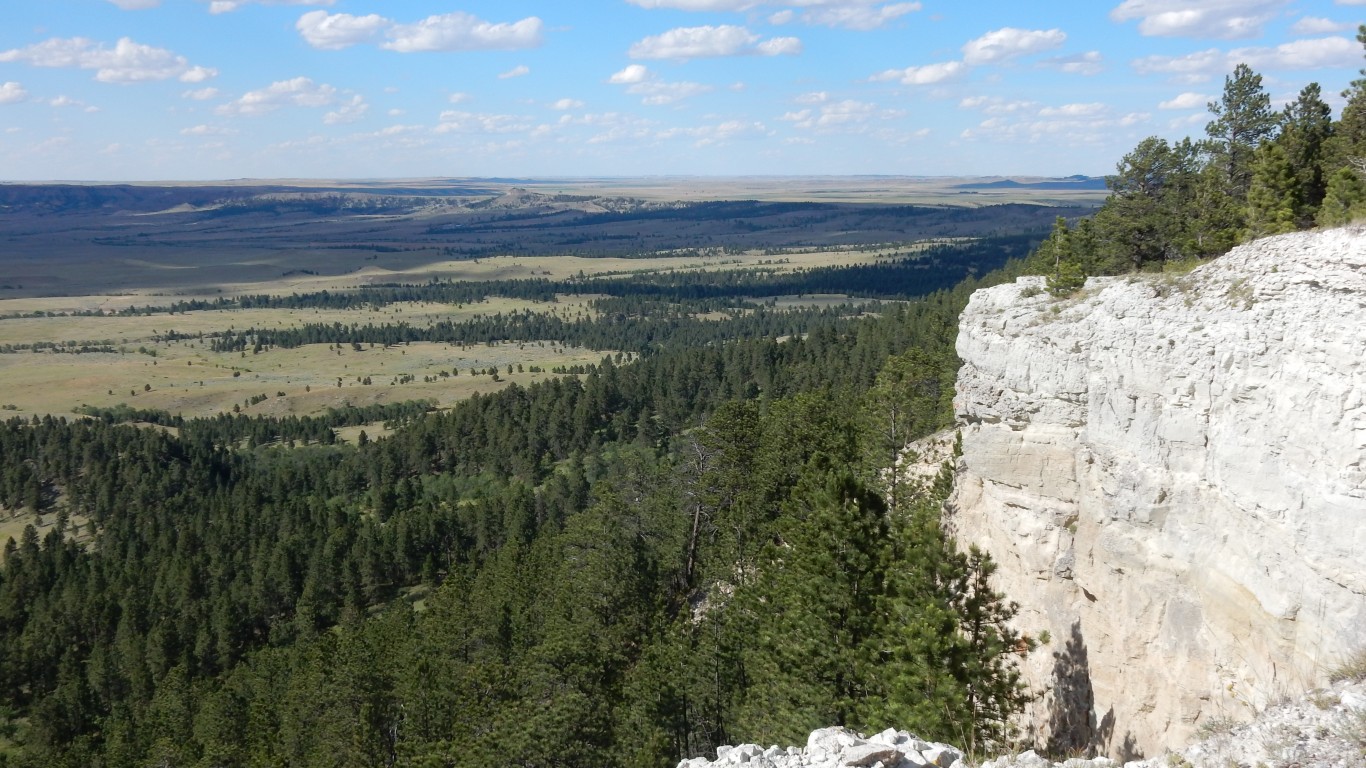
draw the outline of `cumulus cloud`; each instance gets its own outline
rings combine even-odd
[[[463,12],[434,15],[413,24],[395,24],[386,34],[390,39],[380,47],[399,52],[485,50],[514,50],[538,47],[542,42],[543,22],[537,17],[530,17],[511,23],[490,23]]]
[[[376,14],[357,16],[344,13],[330,14],[326,11],[318,10],[303,14],[296,22],[296,29],[308,44],[316,48],[328,50],[338,50],[374,39],[387,29],[393,26],[393,22]]]
[[[1209,49],[1175,57],[1155,55],[1135,60],[1131,63],[1138,74],[1165,74],[1176,82],[1199,83],[1232,71],[1237,64],[1245,63],[1255,69],[1278,70],[1304,70],[1355,66],[1360,57],[1360,45],[1344,37],[1326,37],[1296,40],[1273,47],[1245,47],[1224,52],[1217,49]]]
[[[109,2],[123,10],[141,10],[153,8],[160,5],[160,0],[108,0]]]
[[[880,5],[861,3],[833,4],[815,8],[799,14],[791,10],[783,10],[770,15],[768,19],[770,23],[777,25],[787,24],[799,20],[805,24],[866,31],[879,28],[901,17],[922,9],[921,2],[899,2]]]
[[[895,81],[908,85],[930,85],[950,81],[959,77],[968,70],[968,66],[962,61],[950,61],[920,66],[912,66],[902,69],[892,69],[873,75],[869,80],[881,82]]]
[[[1297,20],[1291,28],[1292,33],[1309,35],[1318,34],[1326,34],[1350,30],[1356,26],[1350,22],[1340,22],[1325,18],[1305,16]],[[1366,0],[1362,0],[1365,5]]]
[[[28,97],[28,92],[22,87],[20,83],[13,81],[7,81],[0,85],[0,104],[8,104],[22,101]]]
[[[972,65],[979,65],[997,63],[1059,47],[1066,41],[1067,35],[1059,29],[1039,30],[1029,30],[1007,27],[990,32],[965,44],[962,48],[965,63]]]
[[[337,124],[348,124],[360,120],[368,111],[370,107],[359,94],[352,96],[351,100],[341,105],[338,109],[326,113],[323,118],[323,122],[330,125]]]
[[[579,109],[584,106],[584,102],[575,99],[567,98],[562,98],[550,104],[550,108],[555,110],[562,111]]]
[[[211,99],[219,95],[219,89],[212,87],[205,87],[205,88],[190,90],[182,93],[182,98],[200,101]]]
[[[528,17],[515,22],[492,23],[462,12],[433,15],[414,23],[402,23],[374,13],[362,16],[318,10],[305,13],[296,23],[296,29],[306,42],[315,48],[335,50],[383,39],[379,44],[381,48],[402,53],[446,51],[493,50],[518,50],[536,47],[542,43],[543,22],[537,17]]]
[[[1288,0],[1125,0],[1110,12],[1110,19],[1120,23],[1138,19],[1140,32],[1146,36],[1240,39],[1260,36],[1264,25],[1276,16]]]
[[[26,47],[0,52],[0,62],[25,62],[33,66],[95,70],[95,80],[108,83],[131,83],[178,78],[185,82],[201,82],[218,75],[214,69],[190,65],[187,59],[168,50],[138,43],[127,37],[119,39],[113,48],[86,38],[54,38]]]
[[[525,76],[531,73],[530,68],[524,65],[518,65],[509,70],[508,70],[497,75],[498,79],[510,79]]]
[[[217,76],[217,70],[200,66],[194,66],[180,75],[178,79],[182,82],[189,83],[200,83]]]
[[[676,28],[655,36],[646,37],[631,46],[627,54],[634,59],[687,59],[744,55],[793,55],[801,53],[802,47],[799,39],[791,37],[772,38],[764,40],[744,27],[729,25],[707,26]]]
[[[331,85],[314,83],[310,78],[300,76],[289,80],[278,81],[265,88],[248,92],[236,100],[220,106],[216,110],[217,114],[252,116],[261,115],[286,106],[310,107],[314,108],[328,106],[334,103],[337,95],[337,89]]]
[[[804,93],[794,97],[793,101],[800,104],[819,104],[829,101],[830,97],[828,93],[823,91]]]
[[[631,84],[643,82],[650,77],[650,72],[646,66],[638,64],[631,64],[610,76],[608,82],[614,84]]]
[[[452,104],[459,104],[468,101],[472,98],[471,94],[463,92],[454,92],[449,95],[448,102]]]
[[[693,82],[665,82],[643,65],[633,64],[609,76],[608,83],[626,86],[626,93],[642,96],[642,104],[653,106],[667,105],[713,90],[712,86]]]
[[[1098,51],[1090,51],[1084,53],[1046,58],[1040,61],[1039,65],[1046,68],[1056,69],[1065,73],[1089,76],[1097,74],[1103,70],[1103,55]]]
[[[1214,97],[1194,92],[1184,92],[1168,100],[1159,103],[1158,108],[1164,110],[1181,110],[1199,108],[1204,108]]]

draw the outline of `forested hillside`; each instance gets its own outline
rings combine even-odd
[[[0,506],[56,521],[42,537],[32,525],[6,547],[0,584],[0,762],[20,766],[406,765],[660,766],[735,740],[791,741],[820,724],[909,727],[965,745],[1000,737],[1022,698],[1012,661],[1032,643],[1004,628],[1012,608],[985,583],[993,565],[977,553],[960,553],[939,526],[938,506],[950,479],[917,488],[883,473],[907,440],[946,424],[956,362],[952,349],[958,312],[979,280],[944,283],[1024,255],[1034,239],[1013,237],[943,247],[933,255],[856,270],[815,270],[796,276],[664,276],[600,280],[581,289],[607,295],[597,316],[559,327],[564,339],[633,353],[634,363],[609,356],[584,374],[479,396],[441,413],[421,403],[335,410],[316,417],[187,419],[129,408],[90,410],[87,420],[13,419],[0,427]],[[308,342],[396,344],[419,336],[475,344],[490,338],[556,338],[538,315],[472,327],[326,326],[296,338],[261,328],[212,339],[235,349]],[[766,310],[754,297],[835,290],[884,300],[832,309]],[[395,430],[383,439],[340,444],[331,429],[383,419]],[[372,289],[371,304],[416,292],[426,301],[466,289],[434,284]],[[287,299],[304,305],[352,300],[318,293]]]

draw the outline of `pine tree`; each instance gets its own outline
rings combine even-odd
[[[1300,197],[1295,170],[1283,146],[1277,141],[1260,147],[1255,156],[1252,184],[1248,194],[1247,237],[1252,238],[1295,231],[1297,227],[1296,211]]]
[[[1262,143],[1274,136],[1277,126],[1277,118],[1270,108],[1270,98],[1263,89],[1261,76],[1245,64],[1239,64],[1225,80],[1224,91],[1219,101],[1209,102],[1208,109],[1217,118],[1206,126],[1206,131],[1214,147],[1215,160],[1223,171],[1226,193],[1241,203],[1245,201],[1251,185],[1253,154]]]

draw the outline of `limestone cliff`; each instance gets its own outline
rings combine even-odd
[[[1277,696],[1320,683],[1325,671],[1366,640],[1366,230],[1349,229],[1275,237],[1246,245],[1188,275],[1092,279],[1077,298],[1054,300],[1036,277],[977,292],[961,318],[957,401],[964,452],[950,519],[961,540],[985,546],[1000,563],[998,587],[1023,606],[1018,624],[1033,635],[1048,630],[1052,640],[1028,661],[1032,685],[1050,691],[1035,711],[1039,742],[1064,751],[1096,747],[1124,757],[1180,746],[1203,720],[1245,717]]]

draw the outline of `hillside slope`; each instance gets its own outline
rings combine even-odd
[[[1348,229],[1280,236],[1245,245],[1188,275],[1092,279],[1076,299],[1054,300],[1034,277],[975,293],[960,322],[957,411],[963,427],[963,470],[950,508],[960,540],[985,546],[1000,564],[998,587],[1022,604],[1020,628],[1052,639],[1032,658],[1029,671],[1036,690],[1049,690],[1034,712],[1039,742],[1061,752],[1097,749],[1125,758],[1177,747],[1210,719],[1243,719],[1278,695],[1311,687],[1366,635],[1366,231]]]

